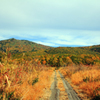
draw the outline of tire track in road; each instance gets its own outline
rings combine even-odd
[[[59,100],[59,93],[60,91],[57,87],[57,75],[56,77],[57,74],[55,70],[54,82],[51,84],[51,89],[50,87],[52,94],[51,92],[50,100]]]
[[[61,78],[59,73],[57,71],[57,76],[58,82],[57,86],[60,90],[59,96],[59,100],[68,100],[68,96],[66,92],[65,91],[65,90],[62,79]]]
[[[51,89],[50,87],[51,91],[51,95],[49,100],[81,100],[73,89],[70,85],[64,78],[62,74],[58,71],[57,73],[55,70],[54,81],[51,85]]]
[[[64,79],[63,75],[59,72],[61,78],[63,82],[65,89],[66,93],[67,91],[68,99],[71,100],[81,100],[73,89],[68,82]]]
[[[50,100],[68,100],[68,97],[66,91],[65,93],[65,89],[61,78],[58,72],[55,71],[54,81],[51,85],[51,89],[50,87],[52,94],[51,92]]]

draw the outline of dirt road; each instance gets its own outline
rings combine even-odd
[[[51,87],[45,91],[48,91],[48,93],[45,92],[44,97],[41,99],[39,100],[81,100],[77,95],[76,93],[70,85],[64,78],[62,74],[58,71],[56,71],[53,73]],[[47,96],[46,94],[48,94]],[[46,98],[45,96],[45,95],[46,95]]]
[[[70,85],[64,78],[62,74],[58,71],[55,71],[54,80],[54,82],[52,84],[50,90],[51,88],[51,92],[52,92],[49,100],[80,100],[80,99],[77,95],[76,93]]]

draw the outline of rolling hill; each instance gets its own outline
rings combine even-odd
[[[100,55],[100,45],[95,45],[97,46],[83,47],[61,47],[53,48],[49,50],[45,50],[46,53],[51,54],[73,54],[78,55],[83,54],[87,54]]]
[[[6,49],[9,48],[10,48],[10,52],[13,53],[25,52],[34,51],[42,50],[46,49],[50,49],[53,47],[46,46],[39,44],[37,44],[37,43],[26,40],[19,40],[12,38],[11,39],[0,41],[0,51],[2,51],[6,52]]]
[[[89,46],[85,47],[55,47],[57,48],[52,47],[39,44],[37,44],[37,43],[26,40],[19,40],[13,38],[9,39],[0,41],[0,51],[2,52],[6,52],[6,49],[9,48],[9,49],[12,54],[15,53],[13,54],[18,53],[23,53],[27,52],[29,54],[28,52],[35,52],[35,56],[37,53],[38,55],[41,54],[60,54],[58,55],[65,54],[73,54],[78,55],[83,54],[87,54],[100,55],[100,45]]]
[[[100,55],[100,45],[97,45],[85,47],[55,47],[57,48],[52,47],[39,44],[37,44],[37,43],[26,40],[19,40],[13,38],[9,39],[0,41],[0,51],[2,52],[6,52],[6,49],[9,48],[10,48],[10,52],[12,53],[16,53],[31,52],[36,52],[34,53],[42,51],[41,53],[45,52],[43,53],[47,54],[74,54],[78,55],[83,54],[91,54],[96,55],[94,54]]]
[[[66,65],[74,63],[75,64],[93,64],[100,63],[100,45],[91,46],[85,47],[55,47],[57,48],[46,46],[39,44],[29,41],[25,40],[17,40],[13,38],[11,39],[0,41],[0,60],[6,53],[7,53],[7,54],[8,58],[11,52],[11,55],[12,59],[18,59],[20,62],[21,60],[22,59],[31,61],[30,60],[38,59],[38,62],[39,60],[41,64],[48,64],[52,66],[61,66],[65,64]],[[8,53],[6,51],[6,50],[10,51]],[[24,56],[22,55],[25,54]],[[5,53],[2,53],[3,52]]]

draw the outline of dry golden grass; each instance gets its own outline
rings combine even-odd
[[[79,88],[83,90],[83,92],[87,94],[87,96],[94,97],[98,95],[100,95],[100,81],[98,82],[91,82],[85,83],[84,81],[82,84],[81,83]]]
[[[100,66],[95,66],[97,65],[93,66],[87,66],[84,65],[80,66],[70,66],[63,68],[60,69],[60,70],[63,74],[65,77],[66,78],[70,78],[71,82],[71,84],[76,85],[79,90],[81,90],[81,92],[82,92],[86,95],[88,96],[86,97],[90,97],[93,98],[99,96],[100,96]]]
[[[95,69],[91,69],[91,70],[82,71],[76,72],[76,73],[72,75],[71,79],[74,84],[80,84],[80,83],[85,81],[88,82],[86,81],[91,82],[99,81],[100,79],[100,70]]]
[[[0,64],[3,66],[0,66],[0,79],[2,79],[2,81],[0,81],[0,97],[1,99],[3,95],[3,99],[9,99],[7,98],[11,99],[28,100],[38,100],[39,96],[40,98],[43,93],[43,89],[45,88],[49,88],[46,86],[50,86],[50,79],[49,81],[51,74],[52,74],[54,69],[50,68],[48,68],[45,66],[41,66],[41,69],[40,66],[36,66],[29,61],[30,62],[26,62],[26,61],[22,64],[18,64],[15,60],[13,65],[13,62],[12,64],[6,63],[8,64]],[[8,88],[8,86],[10,82],[10,86]],[[11,97],[9,98],[9,97],[11,93]],[[6,80],[5,78],[4,76],[6,76]],[[4,95],[8,94],[7,95],[7,96]]]

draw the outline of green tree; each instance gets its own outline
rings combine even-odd
[[[58,58],[58,67],[62,66],[64,64],[62,58]]]
[[[58,61],[59,60],[55,57],[52,62],[53,64],[53,66],[57,66]]]

